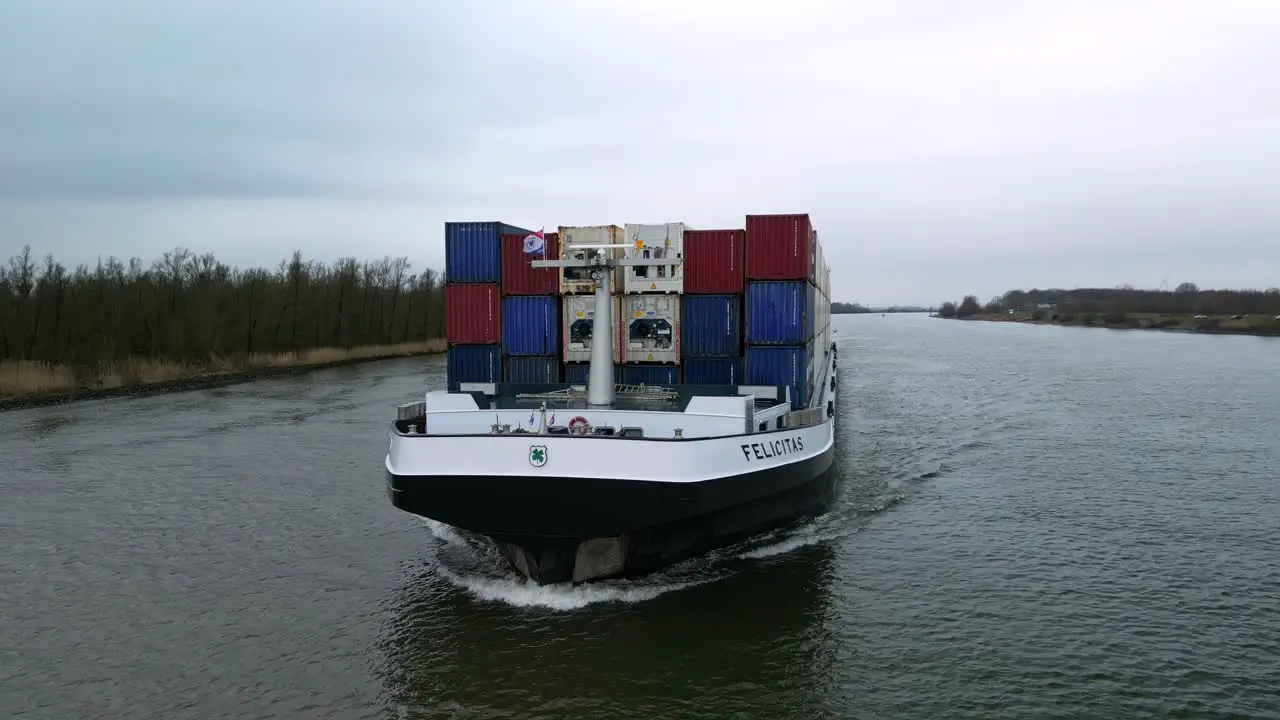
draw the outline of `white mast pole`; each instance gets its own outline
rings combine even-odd
[[[590,352],[589,379],[587,391],[587,401],[589,406],[611,406],[615,400],[614,353],[614,319],[612,313],[611,281],[612,267],[605,263],[592,268],[592,276],[595,281],[595,305]]]

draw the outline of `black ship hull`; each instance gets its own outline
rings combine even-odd
[[[833,444],[822,451],[794,462],[746,473],[694,482],[669,482],[545,476],[531,477],[492,476],[398,475],[387,471],[387,493],[398,509],[492,539],[517,571],[540,585],[645,575],[702,553],[829,511],[834,495]]]

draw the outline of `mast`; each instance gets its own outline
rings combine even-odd
[[[605,407],[612,405],[615,398],[614,359],[614,319],[612,314],[611,289],[612,268],[606,265],[592,269],[592,277],[596,284],[595,295],[595,304],[587,392],[588,406]]]
[[[673,266],[679,264],[679,260],[667,258],[631,258],[617,259],[607,257],[605,251],[617,248],[631,248],[630,244],[585,244],[566,247],[566,251],[587,251],[584,259],[554,260],[531,260],[531,266],[535,268],[560,267],[588,267],[595,284],[595,304],[587,391],[588,405],[598,407],[612,406],[615,398],[614,363],[614,319],[612,311],[612,294],[611,281],[614,268],[622,266]]]

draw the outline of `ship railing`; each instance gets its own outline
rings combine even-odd
[[[666,387],[656,386],[621,384],[615,384],[615,397],[621,396],[633,400],[664,402],[670,402],[679,399],[679,393]],[[516,398],[522,400],[579,400],[587,397],[587,391],[585,386],[576,386],[565,389],[539,393],[517,393]]]

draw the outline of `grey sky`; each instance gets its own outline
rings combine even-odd
[[[740,227],[744,213],[810,211],[822,232],[838,299],[878,304],[941,301],[974,291],[983,299],[1013,287],[1135,284],[1268,287],[1280,280],[1280,3],[1260,0],[1007,0],[789,0],[368,2],[199,0],[8,0],[0,5],[0,257],[28,244],[72,264],[105,255],[153,257],[179,244],[232,262],[273,266],[296,247],[313,257],[408,255],[417,267],[442,266],[444,220],[498,219],[529,227],[682,220],[700,228]]]

